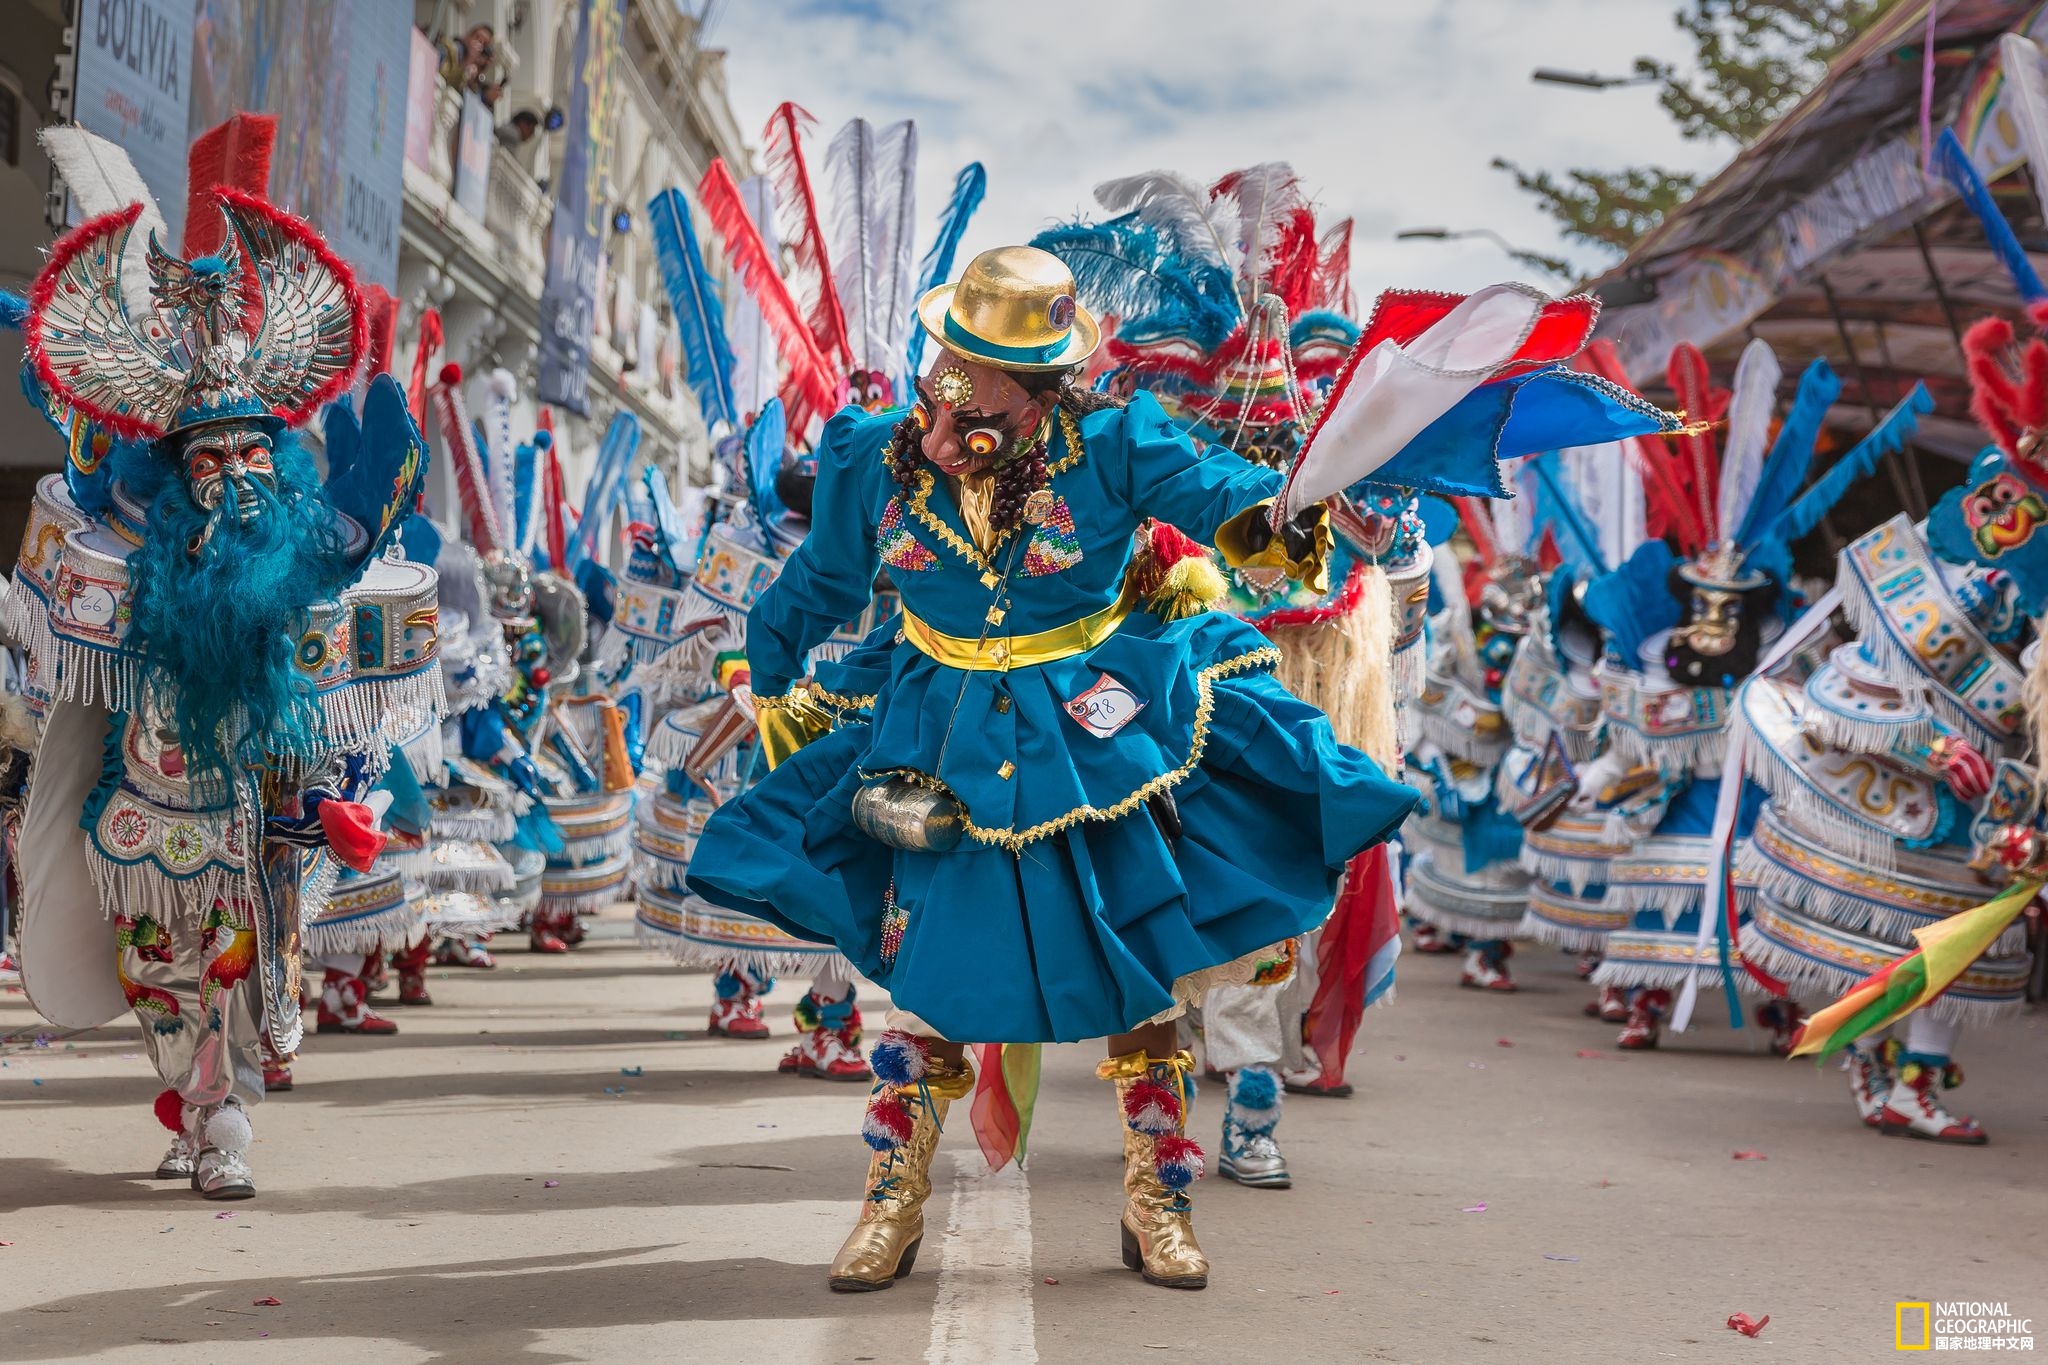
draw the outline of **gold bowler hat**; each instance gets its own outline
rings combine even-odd
[[[1073,274],[1056,256],[1029,246],[1008,246],[983,252],[970,263],[959,282],[935,287],[918,300],[918,314],[923,327],[939,344],[966,358],[1012,371],[1047,371],[1078,366],[1097,350],[1102,336],[1096,319],[1076,301]]]

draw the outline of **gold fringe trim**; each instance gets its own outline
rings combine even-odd
[[[1181,765],[1149,781],[1106,809],[1084,804],[1059,817],[1019,831],[992,830],[975,823],[962,802],[966,830],[970,836],[983,843],[1017,853],[1030,844],[1084,822],[1110,822],[1131,814],[1154,795],[1178,785],[1198,767],[1205,751],[1213,705],[1213,687],[1215,680],[1262,666],[1271,667],[1280,661],[1282,652],[1268,644],[1199,670],[1196,676],[1199,696],[1187,760]]]

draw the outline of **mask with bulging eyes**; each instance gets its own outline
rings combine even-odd
[[[1681,684],[1731,686],[1749,676],[1759,661],[1764,623],[1779,594],[1776,583],[1758,573],[1729,575],[1724,582],[1688,575],[1683,564],[1672,571],[1667,585],[1684,606],[1687,620],[1672,631],[1665,654],[1666,670]]]
[[[248,525],[263,513],[263,501],[254,490],[259,483],[267,492],[275,493],[276,479],[271,434],[257,425],[238,423],[227,423],[201,428],[187,437],[182,449],[183,477],[189,495],[198,507],[213,515],[232,499],[232,511],[237,524]]]

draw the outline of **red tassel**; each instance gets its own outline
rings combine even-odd
[[[153,1104],[154,1115],[159,1123],[172,1133],[182,1133],[184,1129],[182,1096],[177,1090],[168,1088],[159,1093]]]
[[[775,110],[764,132],[763,160],[775,182],[778,221],[782,242],[793,264],[789,276],[797,300],[804,306],[809,327],[821,355],[838,369],[845,369],[852,354],[847,325],[833,279],[818,205],[802,148],[802,131],[816,120],[795,102],[785,102]]]
[[[374,814],[362,803],[329,798],[318,805],[318,817],[330,848],[338,859],[353,870],[364,873],[371,871],[377,857],[387,842],[386,836],[377,829]]]
[[[186,260],[218,251],[226,237],[226,225],[214,204],[213,191],[228,187],[267,200],[277,121],[274,115],[241,112],[195,138],[188,152],[187,206],[181,249]]]

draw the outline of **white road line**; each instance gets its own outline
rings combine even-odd
[[[991,1174],[978,1149],[950,1153],[954,1169],[930,1342],[926,1357],[927,1365],[1036,1365],[1029,1190],[1025,1175],[1013,1165]]]

